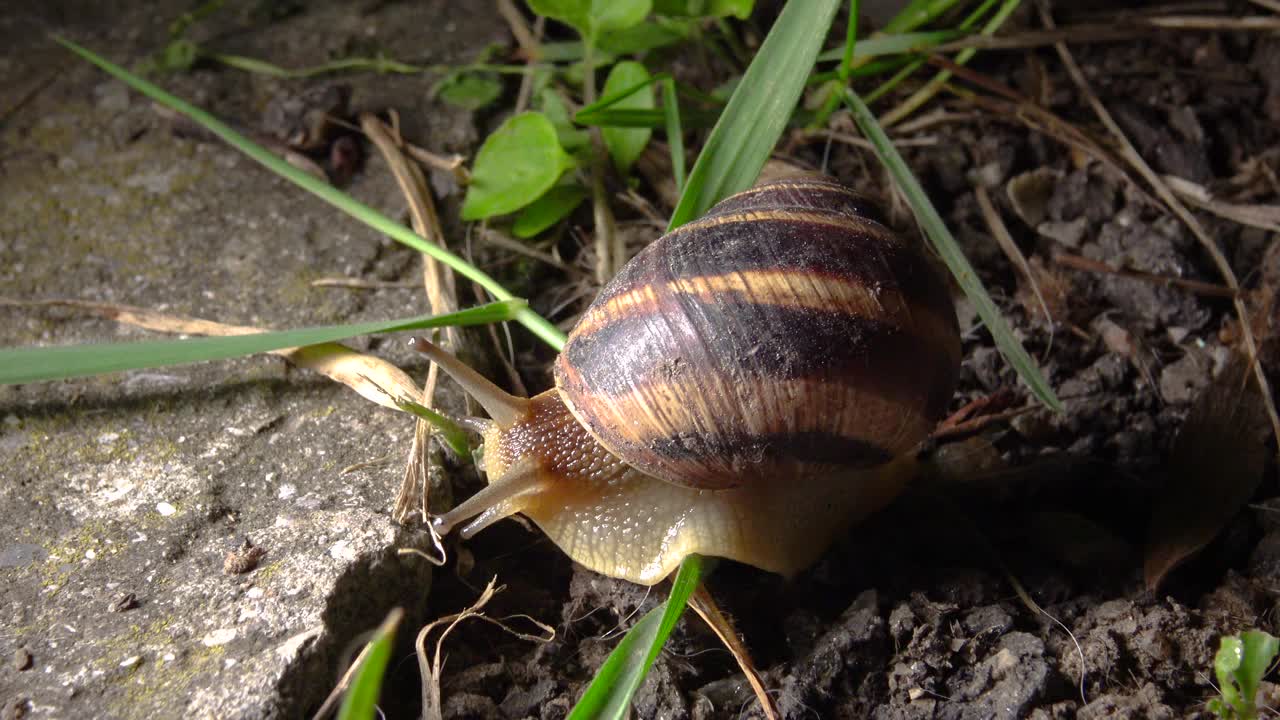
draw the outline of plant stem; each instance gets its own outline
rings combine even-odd
[[[593,148],[591,167],[591,189],[595,230],[595,246],[597,257],[595,272],[597,282],[602,284],[614,275],[623,253],[618,241],[612,212],[609,206],[604,184],[605,164],[608,155],[600,128],[593,125],[589,130]],[[595,38],[587,34],[584,38],[583,77],[584,100],[589,107],[597,101],[594,72]]]

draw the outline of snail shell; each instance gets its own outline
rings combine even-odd
[[[429,342],[416,343],[484,405],[494,420],[471,423],[484,434],[487,487],[433,523],[444,533],[465,520],[464,537],[516,512],[527,515],[574,560],[605,574],[651,585],[663,578],[689,553],[726,557],[789,576],[810,565],[850,523],[892,501],[912,474],[912,449],[927,436],[951,397],[959,366],[961,344],[947,287],[918,249],[887,229],[867,200],[828,178],[802,178],[767,183],[724,200],[704,217],[669,233],[641,252],[605,287],[577,324],[554,368],[557,387],[530,399],[511,397]]]
[[[954,310],[944,283],[919,251],[886,229],[867,200],[841,185],[821,178],[772,182],[728,198],[704,217],[664,236],[633,258],[602,292],[577,325],[555,366],[556,384],[567,407],[604,447],[640,471],[673,483],[702,489],[822,475],[834,468],[878,465],[912,448],[928,434],[952,395],[961,356]]]

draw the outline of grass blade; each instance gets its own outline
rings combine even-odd
[[[675,228],[703,214],[716,202],[733,193],[748,188],[755,180],[785,127],[805,86],[808,77],[839,4],[839,0],[790,0],[780,14],[711,133],[690,175],[680,201],[673,213],[668,229]]]
[[[964,37],[968,34],[962,30],[950,29],[945,30],[905,33],[890,35],[879,35],[858,39],[849,61],[865,61],[882,56],[926,52],[939,45]],[[817,62],[843,61],[848,45],[826,50],[818,56]]]
[[[881,163],[887,168],[910,205],[918,222],[989,330],[997,347],[1038,399],[1048,407],[1062,413],[1063,407],[1034,361],[1026,352],[998,310],[926,194],[869,109],[859,96],[851,90],[846,90],[845,99],[863,133],[872,144]]]
[[[393,650],[395,632],[403,614],[402,609],[396,608],[390,613],[362,652],[359,669],[351,684],[338,713],[338,720],[372,720],[378,716],[377,704],[384,674]]]
[[[56,380],[129,370],[224,359],[281,349],[335,341],[361,335],[448,326],[486,324],[514,319],[525,305],[524,300],[505,300],[449,314],[331,326],[325,326],[247,335],[52,347],[0,348],[0,384],[25,383]]]
[[[408,228],[324,182],[290,165],[261,146],[253,142],[213,116],[121,67],[66,39],[54,35],[54,40],[79,56],[152,99],[188,117],[258,163],[371,227],[408,246],[438,260],[463,276],[479,284],[498,300],[514,299],[513,295],[487,274],[471,265],[460,257],[417,235]],[[557,350],[563,346],[565,338],[560,330],[527,307],[522,307],[514,319]]]
[[[685,186],[685,159],[683,139],[682,123],[674,79],[667,77],[662,81],[663,97],[663,109],[672,165],[672,171],[677,193],[682,193]]]
[[[627,719],[631,699],[657,657],[683,611],[689,598],[700,582],[703,574],[703,557],[691,554],[681,563],[668,598],[664,603],[648,613],[632,628],[605,661],[566,720],[595,720],[604,718]]]

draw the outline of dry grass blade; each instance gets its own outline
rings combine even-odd
[[[1218,378],[1202,390],[1175,438],[1168,461],[1169,477],[1164,493],[1153,511],[1145,549],[1144,578],[1148,589],[1156,589],[1168,572],[1211,541],[1248,501],[1262,480],[1267,452],[1261,430],[1265,425],[1262,398],[1248,386],[1249,361],[1237,354]]]
[[[1025,256],[1017,246],[991,200],[989,193],[980,185],[973,185],[974,193],[982,215],[989,229],[1006,256],[1024,276],[1032,289],[1044,314],[1046,322],[1052,328],[1055,321]],[[1047,346],[1052,349],[1052,334]],[[1044,353],[1049,354],[1049,348]]]
[[[761,705],[765,717],[769,720],[778,720],[780,715],[772,698],[768,693],[747,649],[740,639],[731,622],[725,617],[704,585],[700,583],[689,599],[688,604],[709,626],[733,656],[746,677]]]
[[[1227,203],[1214,198],[1207,188],[1195,182],[1171,175],[1164,175],[1163,179],[1169,187],[1178,197],[1192,205],[1223,218],[1240,224],[1259,228],[1274,233],[1280,233],[1280,205],[1246,204]]]
[[[401,411],[393,399],[400,397],[415,397],[418,392],[416,384],[404,371],[385,360],[358,352],[339,343],[321,343],[315,345],[277,350],[270,353],[285,358],[296,366],[315,371],[349,387],[366,399],[388,408]],[[16,301],[4,300],[6,304],[34,307],[63,307],[76,309],[119,322],[158,332],[210,336],[229,336],[255,334],[265,332],[262,328],[227,324],[125,305],[72,300]]]
[[[425,176],[419,166],[409,161],[403,151],[403,142],[396,127],[389,127],[371,113],[363,113],[360,117],[361,128],[374,144],[388,163],[409,207],[412,227],[417,234],[441,247],[445,247],[443,234]],[[398,522],[406,522],[416,508],[425,522],[428,516],[430,444],[432,425],[419,417],[416,421],[414,438],[409,451],[402,483],[396,498],[393,516]],[[441,264],[423,253],[423,282],[432,312],[437,314],[451,312],[457,307],[455,279]],[[429,368],[427,379],[418,397],[425,408],[432,409],[439,370],[434,362]],[[446,328],[443,347],[455,351],[460,337],[456,328]],[[399,118],[393,113],[393,123]]]
[[[382,281],[355,277],[331,276],[317,279],[310,282],[310,287],[333,287],[368,290],[385,289],[401,289],[417,287],[419,283],[400,281]]]
[[[970,48],[985,50],[1008,50],[1027,49],[1052,45],[1057,43],[1084,44],[1127,41],[1151,36],[1153,30],[1274,32],[1280,29],[1280,18],[1198,15],[1194,16],[1157,16],[1145,18],[1130,18],[1127,23],[1094,23],[1071,25],[1051,30],[1027,31],[1001,36],[975,35],[942,44],[933,49],[939,53],[947,53]]]
[[[1118,142],[1122,156],[1147,182],[1155,193],[1165,204],[1189,229],[1209,255],[1229,288],[1238,294],[1232,299],[1241,328],[1241,334],[1277,445],[1280,453],[1280,417],[1277,413],[1269,382],[1258,358],[1258,346],[1249,321],[1249,313],[1240,290],[1239,283],[1227,259],[1217,244],[1142,157],[1096,95],[1070,51],[1063,43],[1056,43],[1055,49],[1076,86],[1100,120]],[[1046,0],[1040,0],[1037,4],[1043,24],[1049,29],[1054,29],[1054,22]]]
[[[504,590],[506,586],[495,586],[496,575],[488,584],[477,600],[464,611],[437,620],[423,627],[418,633],[415,644],[422,682],[423,708],[422,717],[426,720],[443,720],[440,681],[444,662],[443,644],[448,635],[464,620],[473,618],[487,622],[520,639],[544,644],[552,641],[555,636],[555,629],[526,615],[513,616],[533,623],[544,635],[522,633],[513,629],[503,621],[488,616],[481,612],[496,594]],[[448,623],[437,640],[434,654],[429,656],[425,644],[431,630]]]

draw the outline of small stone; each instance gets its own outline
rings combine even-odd
[[[223,628],[209,633],[204,636],[200,642],[207,647],[214,647],[224,645],[234,640],[237,635],[237,630],[234,628]]]
[[[174,515],[176,512],[176,508],[170,503],[162,501],[162,502],[157,503],[155,507],[157,512],[162,516],[168,517]]]
[[[347,562],[354,562],[358,555],[357,551],[352,547],[350,541],[344,539],[339,541],[329,548],[328,554],[336,559]]]
[[[108,609],[111,612],[124,612],[139,607],[139,603],[135,594],[130,592],[121,596],[111,603]]]
[[[135,655],[125,659],[120,663],[120,667],[131,667],[140,663],[142,659],[141,656]]]
[[[26,648],[19,648],[15,651],[14,658],[14,668],[18,671],[24,671],[30,669],[34,663],[32,654]]]
[[[22,720],[30,715],[31,703],[29,699],[25,697],[17,697],[5,703],[3,707],[3,711],[0,715],[0,720]]]

